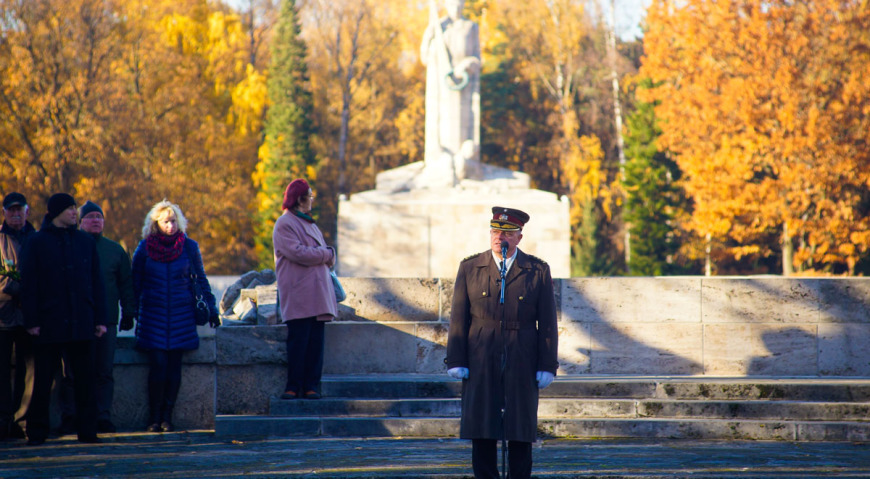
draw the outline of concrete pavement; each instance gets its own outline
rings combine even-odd
[[[454,479],[471,477],[470,442],[458,439],[356,438],[270,438],[254,440],[234,440],[215,437],[212,431],[191,431],[161,434],[123,433],[102,435],[104,443],[96,445],[79,444],[72,435],[51,439],[42,446],[28,447],[23,440],[0,442],[0,478],[105,477],[170,478],[217,477],[390,478],[423,478]],[[534,446],[534,478],[629,479],[686,478],[849,478],[870,477],[870,443],[826,442],[798,443],[792,442],[665,440],[597,440],[547,439]]]

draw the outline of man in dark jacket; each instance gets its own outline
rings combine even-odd
[[[120,244],[103,236],[105,221],[103,210],[99,205],[89,200],[79,208],[80,229],[93,237],[96,243],[105,291],[107,332],[95,341],[96,371],[95,388],[97,411],[97,432],[114,433],[116,429],[111,419],[114,385],[113,372],[115,348],[120,315],[120,330],[125,331],[133,328],[136,308],[136,301],[132,281],[130,257]],[[66,361],[64,365],[64,376],[61,394],[62,431],[74,431],[75,412],[73,375]]]
[[[531,445],[536,438],[538,390],[547,387],[553,380],[558,366],[557,351],[558,336],[554,289],[549,267],[544,261],[520,251],[517,246],[522,238],[522,228],[530,219],[526,213],[515,209],[495,207],[490,225],[491,250],[467,258],[461,263],[455,282],[446,358],[449,375],[463,381],[460,437],[472,440],[472,464],[476,478],[498,478],[497,440],[508,440],[509,476],[513,479],[530,478],[532,465]]]
[[[22,432],[16,423],[26,411],[27,405],[22,406],[23,393],[25,386],[25,366],[31,353],[31,341],[23,326],[23,315],[20,308],[20,296],[19,258],[22,245],[35,230],[27,220],[29,209],[25,196],[14,191],[3,198],[4,221],[0,230],[0,271],[4,271],[0,279],[0,441],[9,436],[19,436]],[[15,352],[15,369],[14,388],[11,376],[11,360],[13,348]]]
[[[75,376],[75,394],[78,440],[87,443],[99,442],[96,433],[96,403],[94,399],[94,339],[106,333],[105,297],[96,245],[92,237],[76,228],[77,216],[75,201],[71,195],[60,193],[49,197],[46,215],[39,232],[33,235],[23,247],[21,262],[22,291],[21,295],[25,327],[34,340],[34,376],[30,408],[27,414],[25,431],[30,446],[44,443],[49,433],[49,413],[51,385],[64,353]]]

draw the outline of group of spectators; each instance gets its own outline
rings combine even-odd
[[[45,216],[38,231],[28,221],[30,209],[25,195],[13,191],[3,198],[4,221],[0,230],[0,420],[0,440],[25,437],[29,445],[41,445],[49,437],[52,385],[62,369],[58,395],[62,417],[60,433],[75,433],[81,443],[100,443],[98,433],[116,432],[111,416],[114,386],[112,373],[117,332],[135,328],[137,347],[146,352],[149,360],[148,391],[149,411],[148,432],[173,431],[172,416],[181,383],[181,354],[198,347],[196,301],[208,306],[207,322],[216,328],[220,323],[214,297],[206,277],[198,244],[186,235],[187,222],[178,206],[165,200],[158,203],[146,214],[141,239],[131,259],[121,245],[103,236],[106,216],[99,205],[89,200],[78,209],[75,199],[66,193],[53,194],[47,201]],[[195,298],[194,280],[203,297]]]

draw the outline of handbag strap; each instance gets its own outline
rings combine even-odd
[[[204,295],[198,283],[198,277],[195,258],[191,248],[188,248],[186,243],[183,248],[184,249],[189,260],[189,277],[191,281],[191,285],[194,296],[198,303],[204,303]]]

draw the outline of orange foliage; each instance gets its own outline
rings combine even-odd
[[[656,113],[662,126],[661,148],[671,151],[685,174],[684,185],[696,206],[689,226],[700,238],[710,235],[712,247],[738,258],[747,254],[769,256],[775,253],[769,238],[783,236],[784,269],[828,271],[845,266],[850,272],[859,256],[866,251],[870,218],[867,204],[870,181],[870,151],[867,140],[870,129],[870,55],[867,48],[870,11],[851,2],[824,0],[809,2],[734,0],[712,2],[707,0],[655,0],[649,11],[642,73],[661,85],[648,91],[647,101],[660,100]]]

